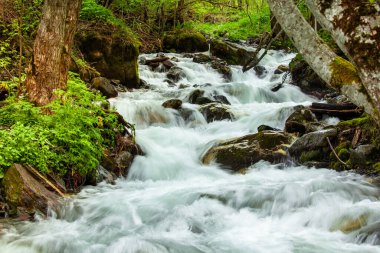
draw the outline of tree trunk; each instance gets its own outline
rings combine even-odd
[[[68,72],[69,68],[71,52],[75,30],[81,4],[81,0],[46,0],[44,5],[42,17],[34,44],[34,54],[27,74],[26,83],[26,89],[30,101],[40,105],[46,105],[54,99],[54,91],[57,89],[65,89],[67,85]]]
[[[380,111],[380,4],[375,2],[371,4],[370,1],[358,0],[324,1],[326,0],[306,0],[307,5],[317,19],[331,34],[337,44],[358,70],[360,78],[370,97],[375,107]]]
[[[268,0],[268,5],[285,32],[293,42],[298,51],[303,55],[305,60],[322,79],[331,87],[338,90],[349,98],[353,103],[363,107],[366,112],[380,122],[379,112],[373,105],[369,99],[367,93],[364,89],[357,72],[353,65],[349,62],[339,57],[322,41],[314,30],[304,18],[293,1],[287,0]]]

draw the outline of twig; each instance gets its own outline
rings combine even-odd
[[[330,148],[337,159],[338,161],[347,167],[348,167],[347,163],[346,163],[340,159],[336,152],[335,151],[333,147],[329,138],[330,137],[326,137],[328,143]]]

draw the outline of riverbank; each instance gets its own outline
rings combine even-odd
[[[121,93],[109,101],[125,119],[136,124],[136,140],[146,155],[136,157],[126,179],[120,178],[115,185],[102,183],[96,187],[89,186],[64,204],[58,212],[53,212],[49,218],[35,223],[25,223],[5,228],[0,244],[5,252],[20,249],[51,251],[68,250],[75,252],[134,251],[138,250],[166,252],[170,249],[176,252],[265,252],[269,249],[274,252],[317,251],[339,252],[349,247],[351,252],[378,252],[376,237],[376,223],[379,217],[378,188],[365,177],[349,172],[337,172],[329,169],[295,165],[289,162],[285,150],[290,149],[296,138],[303,138],[311,133],[328,134],[333,145],[335,140],[329,131],[317,128],[336,124],[338,120],[322,119],[309,115],[307,107],[320,100],[306,94],[287,80],[279,90],[273,92],[272,87],[282,80],[283,74],[274,74],[280,65],[287,65],[293,55],[279,51],[270,51],[261,64],[266,70],[260,75],[254,70],[244,73],[238,65],[229,66],[231,74],[229,79],[212,67],[212,62],[196,63],[194,55],[164,54],[175,66],[165,70],[162,65],[155,67],[148,64],[157,54],[144,55],[140,57],[140,77],[147,82],[146,88]],[[250,161],[252,153],[247,151],[256,140],[260,149],[258,157],[266,150],[267,157],[286,158],[267,162],[260,161],[252,165],[236,153],[229,153],[227,157],[236,160],[238,174],[232,171],[228,164],[213,158],[208,164],[202,161],[210,149],[221,151],[227,145],[232,150],[240,149],[246,153]],[[304,123],[292,113],[302,114],[305,119],[305,133],[290,132],[290,128],[301,132],[302,127],[294,128],[295,123]],[[179,75],[177,80],[170,79],[177,75],[168,74],[173,67]],[[263,141],[255,137],[269,137]]]

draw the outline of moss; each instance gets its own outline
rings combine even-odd
[[[292,59],[293,60],[289,63],[289,67],[290,69],[294,69],[296,67],[297,63],[298,63],[304,60],[303,55],[299,53]]]
[[[206,39],[200,32],[196,32],[191,30],[187,30],[183,29],[184,30],[178,30],[174,32],[165,34],[163,38],[163,48],[166,50],[176,50],[180,52],[187,52],[208,51],[208,44]]]
[[[360,83],[360,79],[357,71],[353,64],[346,60],[338,56],[332,61],[331,65],[330,63],[330,68],[332,72],[331,85],[332,85],[337,88],[340,89],[341,86],[345,85],[349,85],[355,83]]]
[[[376,163],[371,167],[373,167],[373,171],[376,173],[380,173],[380,162]]]
[[[323,152],[322,152],[319,150],[313,150],[311,151],[303,152],[300,157],[300,162],[303,163],[309,162],[312,161],[317,161],[322,160],[320,159],[324,157]]]
[[[348,149],[344,148],[340,149],[342,150],[338,150],[340,151],[337,153],[339,157],[342,161],[348,160],[350,156],[350,153]]]
[[[268,149],[273,149],[273,148],[283,144],[285,143],[289,143],[290,141],[290,137],[286,135],[275,133],[271,133],[263,131],[256,134],[256,138],[255,138],[259,143],[261,148]]]
[[[370,123],[370,118],[367,114],[363,114],[361,117],[352,119],[351,120],[343,121],[339,122],[338,126],[340,129],[345,128],[352,128],[366,125]]]

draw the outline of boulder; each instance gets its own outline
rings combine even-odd
[[[331,150],[328,143],[327,138],[332,140],[336,137],[338,133],[336,129],[327,129],[325,130],[317,131],[305,134],[294,142],[289,149],[289,153],[295,160],[304,165],[314,166],[319,167],[328,167],[330,159],[329,157]]]
[[[250,52],[238,46],[221,40],[216,39],[212,39],[214,40],[211,40],[211,45],[210,49],[212,55],[222,59],[226,61],[228,64],[237,65],[245,65],[247,61],[248,62],[252,55]]]
[[[283,132],[263,131],[256,134],[251,134],[241,137],[220,142],[209,150],[207,152],[202,159],[203,164],[209,164],[213,161],[220,164],[226,168],[235,171],[240,171],[245,169],[258,161],[263,160],[273,163],[277,163],[283,161],[287,156],[285,149],[292,141],[293,137],[289,134]]]
[[[203,114],[207,122],[210,122],[224,120],[231,120],[234,118],[233,114],[229,111],[230,109],[229,107],[223,104],[217,103],[210,103],[200,107],[199,111]]]
[[[218,73],[222,74],[225,79],[227,80],[231,80],[232,76],[232,71],[230,67],[231,66],[228,66],[227,62],[219,59],[216,59],[211,62],[211,67],[217,71]]]
[[[193,62],[198,63],[204,63],[211,62],[211,60],[212,60],[210,56],[203,54],[195,54],[193,60]]]
[[[140,42],[121,28],[107,24],[108,25],[103,25],[96,23],[89,23],[84,21],[78,25],[78,32],[76,33],[75,40],[76,45],[83,55],[86,61],[100,73],[100,75],[110,79],[119,79],[123,85],[129,88],[139,88],[138,58]]]
[[[167,78],[175,82],[177,82],[181,79],[186,77],[185,73],[183,71],[180,67],[172,67],[167,74]]]
[[[106,170],[119,176],[127,176],[130,167],[136,155],[143,155],[142,151],[138,144],[137,144],[128,136],[118,136],[116,143],[116,149],[104,150],[103,157],[101,162],[101,166],[105,168]]]
[[[292,84],[298,86],[304,93],[315,96],[319,98],[323,98],[327,94],[333,91],[327,87],[327,85],[314,71],[303,59],[302,55],[298,54],[291,62],[289,65],[290,71],[292,78]]]
[[[203,96],[204,92],[204,90],[196,89],[189,94],[189,99],[188,99],[190,103],[195,104],[197,99]]]
[[[375,222],[375,223],[367,225],[359,230],[356,236],[356,242],[359,243],[368,243],[374,245],[380,245],[380,222]]]
[[[253,68],[256,74],[259,78],[264,78],[267,74],[268,72],[264,66],[258,65]]]
[[[303,134],[316,131],[317,129],[316,125],[312,123],[317,123],[318,121],[315,115],[308,109],[302,106],[298,106],[295,111],[290,115],[286,121],[285,126],[285,131],[289,133],[297,133],[302,136]]]
[[[110,98],[117,97],[118,93],[116,88],[112,85],[110,80],[106,78],[102,77],[97,77],[92,79],[92,87],[95,89],[100,91],[106,98]]]
[[[360,145],[350,152],[350,158],[349,156],[350,164],[354,169],[361,170],[365,169],[368,165],[367,162],[373,160],[374,156],[378,156],[378,151],[374,145],[370,144],[366,144],[364,145]]]
[[[285,65],[279,65],[275,71],[274,70],[274,74],[281,74],[286,72],[289,71],[289,67]]]
[[[10,209],[11,215],[24,216],[32,216],[36,212],[40,212],[47,215],[48,208],[53,208],[58,206],[60,197],[55,193],[47,189],[43,183],[32,175],[26,167],[18,164],[13,164],[7,171],[4,176],[3,181],[5,199]]]
[[[182,101],[178,99],[171,99],[169,100],[164,102],[162,105],[164,108],[169,108],[177,110],[181,108],[182,104]]]
[[[179,30],[174,32],[168,33],[163,37],[163,48],[168,51],[187,52],[202,52],[207,51],[209,47],[206,38],[201,33],[189,30]]]
[[[228,101],[227,97],[226,97],[223,95],[214,95],[213,98],[216,99],[214,100],[223,104],[229,105],[232,104]]]
[[[266,125],[260,125],[257,130],[259,132],[271,130],[269,131],[280,131],[282,130]]]

